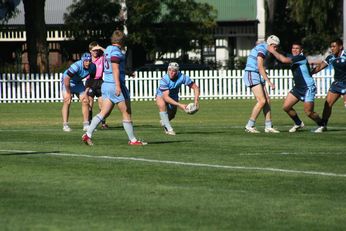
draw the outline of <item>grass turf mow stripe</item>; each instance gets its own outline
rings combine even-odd
[[[294,170],[274,168],[251,167],[245,166],[235,166],[221,165],[209,164],[197,163],[185,162],[165,160],[158,160],[141,158],[131,157],[127,157],[105,156],[95,156],[82,154],[64,153],[53,153],[55,152],[49,153],[50,152],[43,154],[46,155],[60,156],[71,157],[77,157],[88,158],[101,159],[124,160],[131,161],[144,162],[164,164],[197,167],[215,168],[224,169],[230,169],[235,170],[233,169],[245,170],[277,172],[284,173],[300,174],[315,175],[323,176],[340,177],[346,177],[346,174],[341,174],[326,172],[310,171],[298,170]],[[32,153],[36,153],[35,151],[23,150],[0,150],[0,152],[15,153],[24,152],[29,154]]]

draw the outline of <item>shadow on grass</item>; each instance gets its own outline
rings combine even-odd
[[[17,151],[10,153],[11,152],[7,153],[3,153],[5,154],[0,153],[0,156],[14,156],[29,155],[40,155],[45,154],[60,153],[59,151],[55,151],[43,152],[30,152],[22,151],[24,152]]]
[[[225,134],[229,132],[224,131],[186,131],[184,132],[178,132],[178,134]]]
[[[161,144],[176,143],[185,143],[192,142],[192,140],[181,140],[177,141],[152,141],[148,142],[149,145],[156,144]]]

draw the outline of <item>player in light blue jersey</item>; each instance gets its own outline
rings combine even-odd
[[[343,41],[339,38],[332,41],[330,45],[331,53],[326,59],[319,64],[312,70],[312,75],[322,70],[328,66],[328,65],[332,65],[334,69],[334,80],[330,87],[326,97],[323,110],[322,119],[323,125],[318,127],[314,132],[319,133],[323,132],[327,130],[327,124],[332,112],[332,108],[334,104],[340,97],[342,95],[344,96],[346,93],[346,55],[345,51],[343,47]]]
[[[131,116],[130,94],[125,84],[125,56],[123,53],[122,49],[124,45],[125,36],[123,32],[119,30],[115,30],[112,35],[111,40],[111,44],[106,49],[104,53],[105,60],[104,61],[104,80],[101,87],[103,103],[100,113],[94,116],[86,133],[82,136],[82,140],[88,145],[93,145],[91,138],[94,131],[100,122],[111,113],[116,104],[122,115],[123,123],[124,128],[129,140],[128,145],[146,145],[147,143],[137,140],[135,136]]]
[[[316,92],[316,88],[315,83],[310,73],[310,67],[308,62],[306,58],[303,54],[303,49],[301,43],[297,42],[292,44],[291,52],[293,57],[286,57],[276,51],[273,47],[269,47],[268,49],[277,59],[283,63],[291,64],[291,68],[293,75],[294,87],[288,94],[285,100],[283,105],[283,109],[295,123],[293,127],[288,132],[295,132],[300,129],[304,127],[304,123],[300,119],[297,113],[294,109],[293,106],[300,101],[304,101],[304,111],[306,115],[314,121],[315,121],[318,126],[322,126],[322,121],[318,114],[314,110],[314,100]]]
[[[76,94],[79,98],[82,104],[83,124],[83,130],[86,130],[89,124],[88,119],[88,103],[89,103],[87,94],[86,93],[86,89],[82,80],[87,77],[94,78],[96,71],[96,66],[91,61],[91,57],[90,53],[84,53],[79,61],[74,63],[63,73],[61,81],[63,98],[62,116],[63,120],[63,131],[70,132],[71,130],[68,124],[69,112],[70,107],[73,94]]]
[[[254,95],[257,101],[256,105],[254,106],[248,122],[245,127],[245,132],[255,133],[259,133],[255,126],[256,120],[261,111],[263,111],[265,118],[265,133],[279,133],[279,131],[272,127],[272,123],[270,101],[269,95],[265,86],[265,82],[269,82],[268,83],[273,90],[275,86],[269,79],[265,70],[264,64],[264,60],[268,53],[268,47],[272,46],[276,49],[280,42],[279,38],[273,34],[267,38],[267,43],[261,43],[255,46],[251,51],[249,57],[248,55],[246,66],[243,75],[243,80],[246,86],[250,88]]]
[[[166,74],[162,78],[159,83],[156,93],[156,103],[159,109],[160,119],[161,126],[163,126],[166,134],[171,135],[176,135],[169,121],[175,117],[178,107],[183,110],[188,106],[179,102],[179,94],[180,88],[182,84],[189,86],[194,92],[194,103],[198,109],[199,105],[199,97],[200,93],[199,88],[196,83],[191,80],[190,77],[180,72],[178,63],[173,62],[168,65],[168,69]]]

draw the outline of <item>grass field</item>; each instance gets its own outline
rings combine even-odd
[[[0,104],[0,230],[209,230],[346,230],[346,159],[345,142],[346,124],[345,119],[346,111],[340,101],[335,105],[328,132],[320,134],[309,132],[316,126],[302,113],[302,103],[296,106],[306,126],[303,131],[292,134],[287,132],[293,123],[281,109],[282,100],[273,100],[273,125],[280,130],[281,134],[248,134],[243,131],[254,100],[217,100],[201,102],[201,110],[191,117],[179,111],[173,123],[177,136],[166,136],[159,125],[159,115],[153,102],[133,102],[133,117],[137,136],[150,144],[143,147],[132,147],[127,145],[127,138],[121,126],[120,114],[115,110],[108,120],[111,129],[96,131],[93,138],[95,145],[90,147],[81,143],[82,127],[80,104],[75,102],[72,106],[70,123],[73,131],[67,134],[62,131],[60,112],[61,103],[23,104]],[[258,118],[257,127],[263,132],[263,115]],[[321,113],[323,101],[318,99],[315,110]]]

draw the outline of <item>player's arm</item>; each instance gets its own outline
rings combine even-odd
[[[318,65],[311,70],[311,75],[315,74],[327,67],[328,65],[325,61],[321,61]]]
[[[120,66],[118,62],[113,62],[111,63],[113,76],[115,83],[116,87],[115,92],[116,90],[116,96],[119,96],[121,93],[120,76]]]
[[[194,90],[194,104],[195,104],[198,109],[199,107],[199,102],[200,90],[197,84],[193,82],[189,87]]]
[[[275,85],[272,83],[268,77],[264,67],[264,57],[263,57],[259,55],[258,57],[257,55],[257,59],[258,69],[260,74],[269,85],[270,85],[271,89],[275,89]]]
[[[166,90],[162,92],[162,97],[167,104],[170,104],[178,107],[183,110],[185,109],[187,105],[186,104],[182,104],[176,101],[169,96],[169,90]]]
[[[268,46],[268,51],[272,54],[273,54],[275,58],[281,62],[286,64],[290,64],[292,63],[292,59],[281,54],[274,49],[273,50],[272,46]]]
[[[101,50],[103,53],[105,50],[105,48],[101,47],[103,46],[98,45],[92,48],[94,49],[91,50]]]

